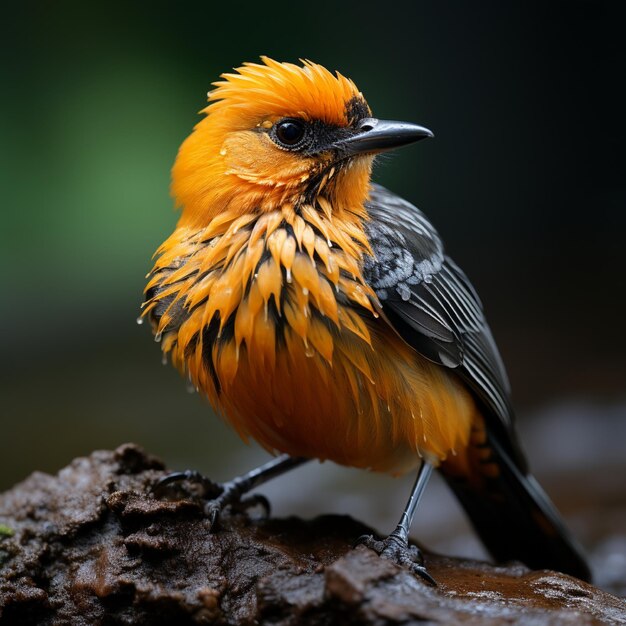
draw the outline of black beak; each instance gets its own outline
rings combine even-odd
[[[365,118],[359,122],[356,134],[335,144],[336,148],[343,151],[348,155],[354,155],[366,153],[379,153],[414,143],[423,139],[434,137],[433,133],[427,128],[407,122],[380,120],[373,118]]]

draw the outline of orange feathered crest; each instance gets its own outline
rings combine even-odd
[[[228,73],[221,75],[225,80],[214,82],[216,88],[208,93],[210,104],[203,112],[212,114],[227,108],[236,107],[245,110],[247,116],[259,118],[272,114],[281,116],[298,116],[307,119],[318,119],[331,124],[344,125],[349,122],[346,105],[355,98],[364,102],[363,96],[354,83],[338,72],[335,75],[322,66],[307,60],[302,60],[303,66],[298,66],[291,63],[280,63],[262,55],[263,64],[247,63],[235,70],[238,73]]]

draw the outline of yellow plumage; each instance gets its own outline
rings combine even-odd
[[[335,210],[330,218],[308,206],[298,215],[286,210],[242,215],[237,211],[225,212],[191,237],[187,229],[178,229],[162,247],[164,252],[157,261],[148,288],[159,286],[158,295],[146,303],[147,313],[166,297],[172,300],[160,318],[156,331],[164,337],[163,348],[176,364],[245,438],[252,437],[272,451],[332,460],[343,464],[396,473],[415,467],[423,455],[436,462],[466,447],[475,406],[471,396],[456,379],[409,348],[379,316],[377,297],[361,276],[360,261],[369,247],[359,223],[361,214]],[[217,339],[230,318],[234,318],[229,338],[222,338],[210,347],[214,371],[210,373],[201,352],[207,348],[203,333],[215,321]],[[177,328],[170,330],[172,311],[182,308],[188,316]]]

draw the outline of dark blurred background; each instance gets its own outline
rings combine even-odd
[[[245,447],[198,396],[189,394],[173,368],[161,366],[159,350],[146,329],[135,324],[152,253],[171,231],[177,219],[168,194],[169,170],[179,145],[197,120],[211,82],[222,72],[265,53],[282,61],[307,57],[353,78],[378,116],[419,122],[434,130],[436,138],[381,161],[374,177],[421,207],[437,225],[452,256],[465,268],[481,295],[512,380],[522,436],[538,474],[605,572],[612,562],[616,580],[626,569],[626,538],[611,528],[625,529],[626,374],[624,321],[626,300],[625,25],[624,3],[618,1],[482,2],[434,1],[405,3],[88,2],[19,2],[3,7],[0,173],[3,200],[0,236],[2,358],[0,444],[0,490],[36,470],[55,471],[77,455],[135,440],[177,468],[194,467],[222,479],[265,458],[260,450]],[[387,532],[395,522],[410,482],[317,464],[265,490],[276,500],[278,513],[352,512]],[[478,551],[460,525],[460,514],[436,485],[416,524],[416,534],[441,549],[470,554]]]

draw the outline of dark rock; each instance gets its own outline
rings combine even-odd
[[[168,500],[156,500],[149,488],[165,473],[162,463],[129,444],[113,452],[94,452],[90,457],[77,459],[54,477],[38,472],[0,497],[0,624],[144,625],[175,624],[263,624],[279,626],[342,624],[530,624],[626,624],[626,602],[572,577],[546,571],[534,572],[515,564],[504,567],[426,554],[426,565],[439,584],[436,588],[363,547],[352,549],[354,539],[370,530],[348,517],[324,516],[307,522],[296,518],[256,520],[242,513],[225,514],[217,531],[211,534],[200,498],[191,493]]]

